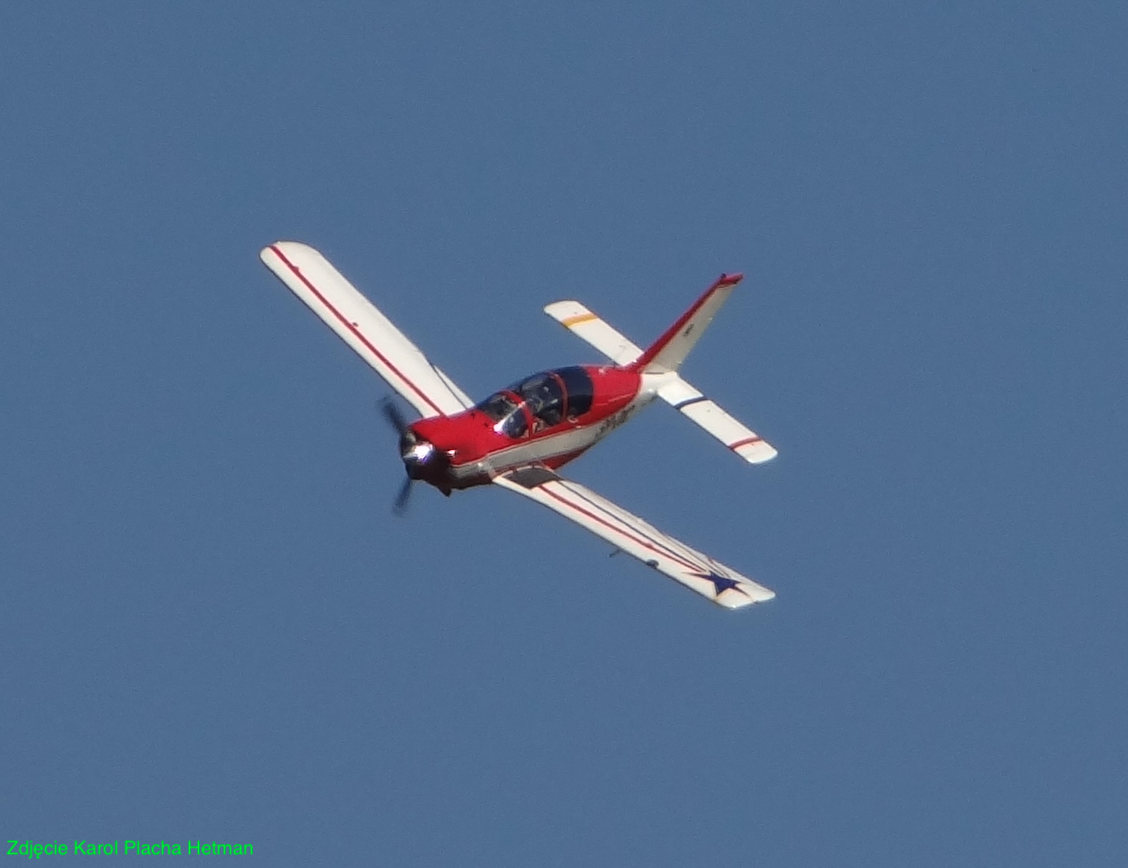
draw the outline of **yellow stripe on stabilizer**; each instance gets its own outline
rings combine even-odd
[[[564,327],[569,328],[582,323],[600,319],[597,315],[589,312],[581,314],[563,319],[561,323]]]

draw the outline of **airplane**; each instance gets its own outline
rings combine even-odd
[[[565,479],[557,471],[660,397],[749,463],[758,464],[776,457],[777,450],[678,375],[679,367],[741,279],[742,274],[722,274],[673,325],[646,349],[637,346],[578,301],[560,301],[544,307],[546,313],[609,358],[610,364],[569,366],[536,373],[475,402],[436,366],[317,250],[300,242],[278,241],[260,252],[263,263],[305,304],[388,383],[422,418],[409,423],[395,404],[386,399],[383,410],[398,433],[400,454],[407,475],[395,505],[402,512],[414,482],[424,481],[448,496],[455,490],[490,484],[532,499],[576,523],[643,563],[725,608],[736,609],[773,599],[776,593],[659,530],[582,485]]]

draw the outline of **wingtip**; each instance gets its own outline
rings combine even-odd
[[[742,608],[751,606],[755,604],[768,602],[776,598],[776,593],[770,589],[753,582],[743,583],[737,588],[727,592],[717,600],[723,604],[728,604],[730,608]],[[722,599],[727,596],[728,600]]]
[[[282,240],[278,240],[266,246],[260,250],[260,259],[265,263],[269,264],[269,257],[285,260],[286,256],[284,252],[286,248],[292,248],[298,244],[297,242],[289,242]]]
[[[303,242],[283,239],[279,239],[263,248],[260,255],[264,255],[268,252],[272,251],[277,254],[282,255],[287,251],[297,252],[300,251],[306,251],[317,252],[316,249]]]

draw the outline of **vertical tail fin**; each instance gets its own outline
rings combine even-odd
[[[740,273],[729,275],[723,274],[681,317],[631,364],[631,368],[641,371],[676,371],[734,289],[744,276]]]

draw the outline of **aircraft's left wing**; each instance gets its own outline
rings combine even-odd
[[[425,357],[417,347],[361,293],[317,250],[299,242],[277,242],[261,251],[260,256],[265,265],[389,384],[424,417],[455,414],[471,406],[472,400]]]
[[[554,472],[539,466],[531,466],[497,477],[493,480],[496,484],[543,504],[681,584],[724,607],[734,609],[775,598],[775,593],[658,530],[651,525],[581,485],[564,479]]]

